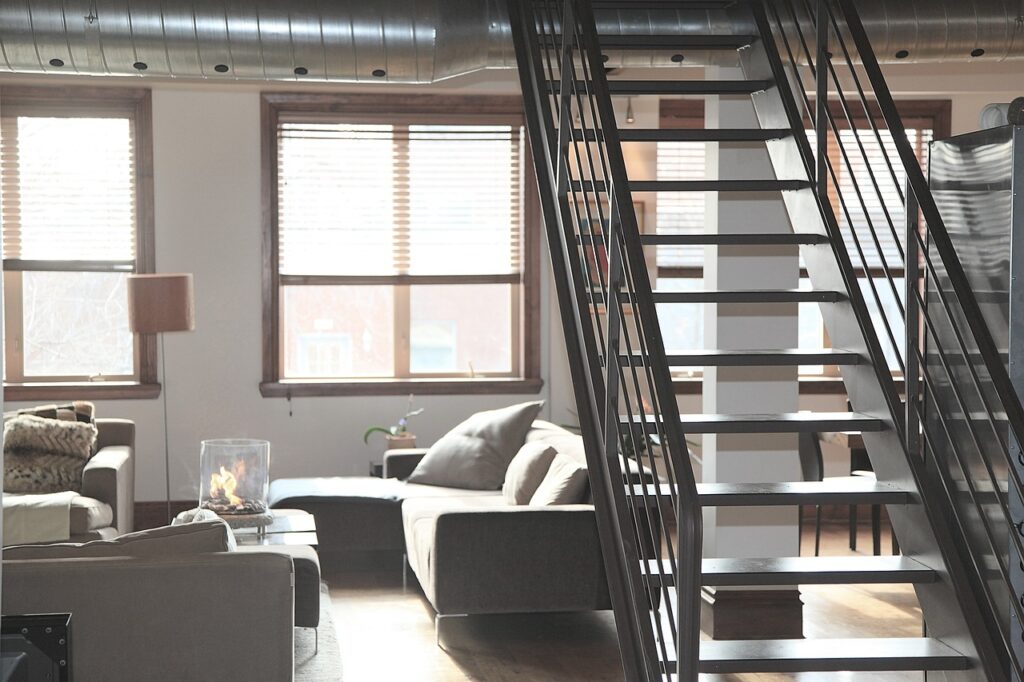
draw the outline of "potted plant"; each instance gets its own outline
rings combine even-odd
[[[416,436],[408,431],[408,423],[409,419],[422,413],[425,408],[412,409],[414,395],[410,395],[408,399],[407,410],[404,416],[398,420],[398,423],[388,427],[378,426],[372,426],[364,432],[364,443],[368,443],[369,437],[375,433],[384,433],[386,440],[386,450],[416,447]]]

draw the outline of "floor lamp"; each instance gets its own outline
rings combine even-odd
[[[135,274],[128,277],[127,286],[129,317],[129,326],[132,332],[138,334],[157,334],[159,338],[159,353],[161,364],[163,415],[163,429],[165,452],[165,484],[167,523],[171,521],[171,504],[167,402],[167,390],[166,357],[163,338],[165,332],[194,331],[194,316],[193,278],[191,274]]]

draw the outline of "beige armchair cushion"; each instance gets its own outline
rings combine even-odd
[[[70,532],[72,536],[85,534],[91,531],[111,526],[113,521],[113,512],[110,505],[91,497],[80,495],[71,500],[70,511]]]

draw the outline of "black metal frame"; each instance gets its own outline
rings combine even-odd
[[[553,265],[591,478],[622,655],[627,680],[653,680],[678,671],[681,680],[697,680],[702,542],[702,516],[656,312],[591,7],[584,0],[514,0],[510,3],[513,31]],[[666,561],[643,561],[661,556],[664,548]],[[678,602],[668,586],[676,585]],[[644,480],[651,486],[629,485]]]
[[[1015,525],[1004,500],[1000,505],[1006,526],[993,528],[983,507],[980,488],[1000,489],[991,454],[1002,457],[1011,472],[1009,485],[1024,491],[1019,472],[1015,470],[1005,434],[1001,433],[999,416],[1004,415],[1011,434],[1018,439],[1024,431],[1024,411],[952,244],[852,0],[815,0],[789,0],[766,3],[774,17],[775,36],[785,51],[795,82],[803,86],[807,72],[814,86],[798,87],[811,114],[807,90],[815,91],[816,105],[811,116],[817,134],[816,173],[819,196],[824,204],[833,193],[843,213],[839,243],[853,243],[862,269],[870,265],[865,243],[881,259],[884,284],[889,286],[900,313],[898,321],[887,314],[874,278],[868,278],[872,299],[864,300],[886,334],[884,338],[907,379],[907,401],[902,404],[894,391],[886,390],[899,421],[905,447],[933,521],[952,525],[955,532],[948,547],[939,547],[947,558],[956,551],[960,563],[971,570],[965,577],[971,593],[959,597],[985,605],[971,627],[982,661],[992,679],[1003,679],[1012,666],[1022,667],[996,614],[1007,607],[1020,620],[1024,615],[1024,605],[1013,599],[1009,605],[997,602],[988,588],[981,555],[998,556],[997,545],[1009,541],[1019,552],[1024,543],[1019,534],[1006,532]],[[867,152],[853,119],[851,106],[862,107],[886,162],[889,177],[906,214],[905,245],[894,269],[886,260],[864,195],[876,197],[898,245],[903,242],[883,195],[884,178],[879,178],[868,163],[870,187],[865,188],[853,177],[853,198],[839,188],[838,173],[825,153],[828,133],[834,134],[847,172],[851,169],[850,155],[858,153],[867,161]],[[980,538],[956,512],[957,486],[943,466],[923,467],[925,460],[937,458],[935,443],[947,441],[985,531]],[[980,403],[993,439],[985,440],[974,421],[943,413],[934,399],[926,406],[927,395],[940,385],[954,396],[961,414]],[[852,150],[839,139],[839,126],[827,104],[830,96],[838,101],[857,148]],[[917,281],[921,274],[947,284],[933,290],[941,305],[927,307]],[[954,434],[959,426],[968,430],[974,453],[964,452]],[[967,463],[969,453],[985,464],[985,478],[979,480]],[[947,350],[939,338],[940,324],[953,333],[957,348]],[[926,342],[939,362],[941,374],[936,376],[925,359]],[[927,406],[937,418],[941,431],[930,430],[925,415]],[[853,83],[855,94],[846,93],[836,62]],[[959,381],[951,362],[968,370],[970,382]],[[859,229],[850,206],[862,212],[866,229]],[[892,270],[904,271],[906,282],[901,292]],[[888,371],[883,357],[871,352],[876,368]],[[882,140],[887,132],[896,150],[895,159]],[[999,565],[1000,577],[1009,585],[1009,566]],[[988,453],[985,442],[998,442],[998,453]],[[897,168],[906,174],[906,186],[899,184]],[[928,310],[941,310],[942,319],[933,319]],[[870,103],[876,103],[881,117],[872,114]],[[803,53],[793,53],[791,36]],[[896,333],[899,323],[905,324],[903,335]],[[841,60],[831,53],[837,47],[841,52]],[[945,504],[935,505],[937,494]],[[929,253],[940,254],[935,263]],[[788,10],[788,22],[780,12]]]
[[[604,69],[590,0],[509,0],[509,10],[561,317],[597,513],[597,519],[626,680],[655,680],[670,674],[694,682],[698,672],[702,531],[702,513],[664,348],[630,190],[648,186],[628,181],[612,101]],[[922,397],[937,380],[925,362],[921,338],[939,340],[916,283],[920,270],[934,278],[940,265],[950,281],[949,292],[938,290],[944,316],[955,333],[960,361],[970,372],[970,385],[957,385],[944,348],[933,344],[963,413],[968,411],[962,392],[976,390],[990,427],[997,429],[997,414],[1005,413],[1014,437],[1024,436],[1024,414],[964,274],[851,0],[754,0],[749,3],[806,178],[813,178],[813,206],[835,259],[835,285],[841,279],[871,366],[867,376],[877,383],[875,413],[882,413],[905,472],[921,495],[919,528],[931,528],[952,589],[944,600],[958,603],[982,665],[991,679],[1002,679],[1010,664],[1006,637],[993,614],[1000,607],[986,588],[964,518],[946,519],[955,485],[926,466],[926,455],[943,435],[956,447],[949,425],[956,415],[942,415],[940,434],[928,430]],[[830,134],[839,142],[839,163],[850,173],[855,155],[868,156],[851,107],[862,106],[908,219],[901,226],[882,189],[888,180],[868,165],[868,179],[853,177],[852,192],[841,189],[838,169],[828,155]],[[907,375],[908,401],[901,400],[884,352],[889,349]],[[885,228],[900,245],[897,263],[887,261],[879,234]],[[834,94],[854,138],[851,145],[840,140],[841,124],[828,103]],[[965,422],[993,485],[994,469],[970,421]],[[860,290],[858,272],[871,272],[873,254],[878,255],[881,276],[869,278],[869,293]],[[972,502],[980,509],[975,480],[956,451]],[[804,130],[805,113],[816,129],[816,148],[812,150]],[[879,200],[884,220],[877,227],[869,209],[869,199]],[[857,95],[849,96],[837,69],[848,69]],[[891,293],[898,314],[888,315],[883,298]],[[984,538],[992,546],[999,534],[986,523]],[[892,155],[882,140],[887,132],[896,143]],[[1004,436],[999,455],[1012,464]],[[1024,541],[1014,532],[1011,542],[1024,550]],[[908,176],[906,188],[899,183],[897,168]],[[1010,484],[1024,491],[1018,471]],[[1024,605],[1012,604],[1016,616],[1024,616]],[[814,108],[806,91],[817,93]],[[808,186],[799,180],[789,190]],[[930,258],[928,243],[940,262]]]

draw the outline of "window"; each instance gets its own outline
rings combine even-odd
[[[535,203],[530,195],[520,99],[504,97],[466,98],[351,96],[303,97],[264,95],[265,188],[269,206],[264,338],[264,395],[427,392],[522,392],[538,390],[537,267]]]
[[[88,395],[96,397],[138,397],[153,393],[155,376],[153,343],[137,341],[128,329],[126,274],[152,271],[152,188],[149,91],[133,89],[3,87],[0,91],[0,202],[4,277],[5,343],[5,381],[10,399],[41,399]],[[130,389],[149,384],[141,393]]]

